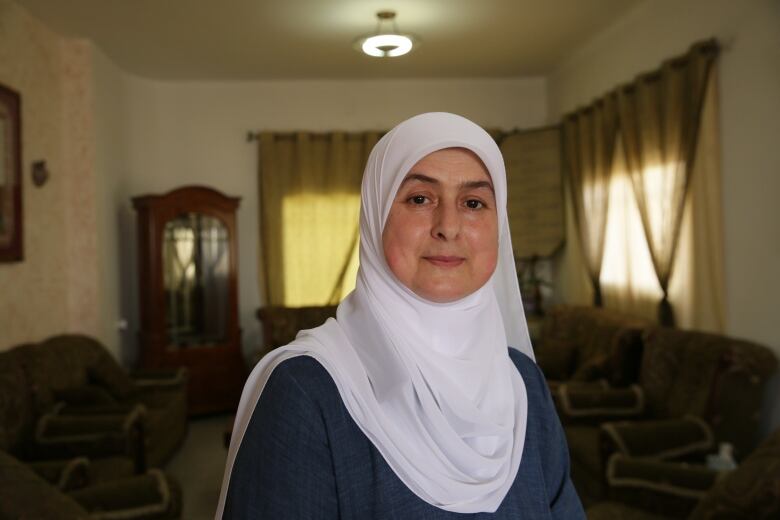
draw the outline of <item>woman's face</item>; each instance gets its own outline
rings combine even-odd
[[[472,151],[462,148],[447,148],[429,154],[414,165],[404,179],[393,201],[383,232],[383,247],[386,260],[391,270],[400,281],[419,296],[430,301],[442,303],[455,301],[473,293],[487,282],[495,269],[498,255],[498,229],[495,197],[490,176],[480,159]]]

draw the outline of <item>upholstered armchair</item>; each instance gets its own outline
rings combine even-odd
[[[16,385],[11,394],[17,413],[7,421],[18,422],[15,439],[21,444],[13,452],[23,454],[23,458],[31,460],[79,456],[102,457],[113,455],[126,455],[134,458],[138,472],[148,466],[157,467],[173,454],[186,433],[186,373],[182,370],[148,373],[133,377],[123,370],[103,346],[94,339],[80,335],[60,335],[38,344],[22,345],[2,354],[9,360],[6,366],[10,378],[16,378]]]
[[[780,429],[767,439],[733,471],[718,472],[700,464],[691,464],[625,456],[618,453],[612,455],[607,466],[607,481],[609,485],[609,501],[599,503],[588,509],[587,513],[589,520],[657,520],[675,518],[694,520],[721,519],[767,520],[780,518]]]
[[[36,406],[34,395],[37,385],[29,380],[20,355],[24,350],[18,348],[0,353],[0,449],[25,460],[38,460],[68,458],[78,456],[103,457],[128,456],[137,472],[144,469],[143,444],[140,409],[132,408],[97,417],[70,417],[58,414],[61,406],[52,406],[41,412]]]
[[[744,457],[754,447],[765,383],[776,368],[777,360],[769,349],[749,342],[712,334],[657,327],[652,327],[643,332],[643,352],[639,379],[636,385],[625,389],[562,387],[559,412],[564,421],[572,462],[572,476],[575,486],[586,504],[602,499],[606,491],[606,462],[611,454],[660,460],[697,460],[721,441],[734,445],[737,458]]]

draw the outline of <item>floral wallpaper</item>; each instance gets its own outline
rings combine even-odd
[[[12,263],[0,263],[0,351],[22,342],[39,341],[50,335],[67,331],[94,332],[99,301],[94,297],[97,283],[95,238],[94,170],[90,162],[94,152],[89,95],[89,68],[82,42],[63,39],[11,0],[0,0],[0,82],[21,93],[24,244],[24,261]],[[30,180],[30,164],[35,160],[45,160],[51,175],[44,187],[35,187]]]

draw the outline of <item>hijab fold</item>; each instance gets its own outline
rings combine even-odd
[[[508,344],[534,358],[521,303],[506,212],[506,179],[503,160],[496,143],[483,129],[463,117],[446,113],[427,113],[402,122],[379,141],[369,157],[362,182],[360,228],[360,263],[355,290],[338,306],[337,317],[314,329],[301,331],[291,344],[268,353],[254,368],[244,388],[234,426],[217,514],[221,518],[233,463],[259,397],[274,368],[288,358],[307,354],[321,363],[333,379],[348,413],[406,487],[427,503],[444,510],[462,513],[495,512],[515,480],[523,452],[527,417],[527,397],[524,382],[508,355]],[[452,303],[435,303],[422,299],[398,281],[388,267],[383,254],[382,231],[399,185],[413,165],[431,152],[450,147],[464,147],[479,156],[491,176],[496,197],[499,235],[498,267],[489,281],[474,293]]]

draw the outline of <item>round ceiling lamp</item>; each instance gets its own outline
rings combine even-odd
[[[386,10],[377,12],[377,27],[375,33],[368,35],[362,36],[356,40],[355,47],[366,54],[373,57],[395,57],[404,55],[410,52],[414,45],[420,41],[410,34],[404,34],[399,31],[395,19],[396,13],[393,11]]]

